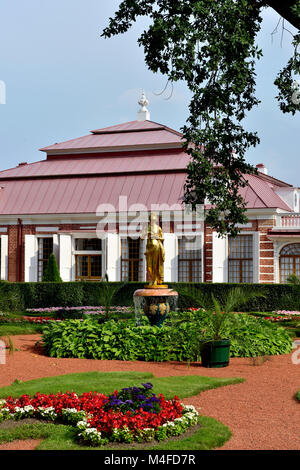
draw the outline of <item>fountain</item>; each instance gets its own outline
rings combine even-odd
[[[150,220],[146,232],[143,233],[142,238],[147,238],[146,251],[145,253],[147,265],[147,274],[150,281],[149,285],[146,285],[144,289],[140,289],[134,292],[135,316],[137,326],[141,321],[141,317],[144,313],[148,318],[151,325],[155,325],[161,327],[169,312],[176,307],[178,297],[178,293],[167,286],[163,284],[163,280],[165,253],[163,243],[164,239],[162,230],[157,221],[156,213],[151,213]]]

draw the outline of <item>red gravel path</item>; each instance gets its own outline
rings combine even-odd
[[[41,441],[42,440],[19,440],[15,441],[0,445],[0,451],[5,450],[34,450]]]
[[[151,372],[156,376],[197,375],[219,377],[242,377],[247,380],[243,383],[207,391],[183,401],[201,408],[201,414],[216,418],[229,427],[232,433],[232,438],[221,448],[237,450],[243,449],[256,450],[300,450],[300,403],[296,401],[295,394],[300,388],[300,365],[294,365],[291,360],[291,355],[273,356],[262,365],[254,366],[251,359],[232,358],[229,367],[221,369],[204,369],[197,364],[188,368],[185,364],[175,363],[155,363],[76,359],[59,359],[46,357],[40,352],[34,348],[35,342],[41,338],[37,335],[23,335],[12,338],[18,351],[7,357],[7,365],[0,365],[0,386],[9,385],[16,379],[25,381],[31,379],[77,372],[98,371],[136,371]],[[20,440],[17,444],[21,450],[23,444]],[[36,447],[37,443],[31,441],[32,448]],[[27,440],[26,449],[30,448]]]

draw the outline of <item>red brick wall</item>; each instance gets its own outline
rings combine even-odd
[[[259,266],[259,282],[264,283],[274,283],[274,249],[273,244],[267,236],[268,231],[275,225],[275,221],[267,219],[257,221],[258,225],[258,230],[260,231],[259,250],[260,263]]]
[[[248,221],[251,223],[251,227],[243,228],[240,234],[249,232],[258,231],[260,232],[259,239],[259,255],[260,259],[259,264],[259,282],[274,282],[274,257],[273,242],[268,239],[267,234],[269,229],[272,228],[275,223],[272,219],[267,219],[263,220],[258,220]],[[205,230],[204,261],[204,282],[212,282],[212,258],[213,254],[212,235],[212,229],[205,224]]]

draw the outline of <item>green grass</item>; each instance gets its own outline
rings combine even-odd
[[[42,422],[32,424],[20,422],[17,427],[10,429],[0,429],[0,443],[6,443],[16,440],[39,439],[44,439],[37,447],[37,450],[69,450],[73,451],[78,450],[121,450],[116,445],[110,445],[103,447],[92,447],[79,445],[75,439],[75,429],[70,426]],[[201,416],[199,420],[200,428],[194,433],[186,437],[182,437],[181,439],[171,440],[152,445],[141,445],[133,444],[127,447],[131,450],[209,450],[216,447],[220,447],[231,437],[231,433],[228,428],[218,421],[212,418]]]
[[[296,396],[296,397],[300,402],[300,390],[299,390]]]
[[[14,383],[10,386],[0,388],[0,398],[10,396],[17,397],[23,394],[33,395],[38,392],[43,393],[56,393],[60,391],[73,391],[79,394],[92,390],[108,394],[127,386],[139,385],[143,382],[152,381],[155,393],[162,393],[168,398],[173,398],[176,394],[180,399],[196,395],[206,390],[222,386],[241,383],[245,380],[241,378],[217,378],[197,376],[183,376],[154,378],[152,373],[130,372],[111,372],[107,373],[93,372],[72,374],[53,377],[48,377],[31,381]],[[17,439],[44,439],[38,446],[36,450],[90,450],[95,448],[79,445],[75,439],[75,429],[71,426],[49,423],[23,423],[21,420],[15,428],[0,429],[0,443],[10,442]],[[216,447],[220,447],[230,438],[231,434],[228,428],[218,421],[208,417],[200,416],[200,427],[195,432],[184,437],[155,444],[147,444],[143,445],[131,444],[129,449],[136,450],[208,450]],[[120,449],[115,445],[108,445],[97,450],[115,450]]]
[[[0,388],[0,398],[4,398],[9,396],[16,397],[26,394],[33,395],[38,392],[43,393],[55,393],[68,391],[77,393],[79,395],[88,391],[97,391],[105,394],[109,394],[116,390],[133,385],[139,385],[150,380],[154,387],[155,393],[162,393],[169,398],[173,398],[175,394],[180,398],[185,398],[193,396],[205,390],[243,382],[245,379],[237,378],[224,378],[204,377],[197,375],[170,377],[164,377],[154,378],[153,374],[144,372],[96,372],[86,372],[78,374],[73,374],[61,375],[53,377],[45,377],[41,379],[30,380],[26,382],[13,383],[9,386]]]
[[[0,337],[7,336],[19,335],[28,334],[34,334],[41,333],[43,328],[43,327],[44,326],[40,325],[25,323],[19,323],[13,324],[15,323],[0,323]]]
[[[168,398],[173,398],[175,394],[181,399],[197,395],[201,392],[210,389],[226,385],[241,383],[245,379],[237,378],[219,378],[196,376],[188,376],[166,377],[154,378],[153,374],[149,373],[131,372],[111,372],[103,373],[95,371],[94,372],[71,374],[32,380],[31,381],[14,383],[12,385],[0,388],[0,398],[4,398],[9,396],[16,397],[25,394],[33,395],[38,392],[43,393],[55,393],[69,391],[73,391],[78,394],[81,394],[88,391],[97,391],[106,394],[110,394],[115,390],[134,385],[139,385],[143,382],[152,381],[156,393],[162,393]]]

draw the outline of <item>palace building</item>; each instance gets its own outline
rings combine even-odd
[[[157,206],[160,218],[170,222],[163,228],[165,250],[164,281],[284,283],[290,273],[300,275],[300,232],[299,189],[268,174],[263,164],[257,164],[258,175],[247,175],[248,186],[240,191],[247,204],[248,223],[241,227],[241,233],[235,238],[230,237],[221,238],[204,223],[179,223],[188,156],[182,151],[182,134],[166,126],[151,121],[144,95],[137,120],[92,131],[88,135],[41,148],[46,158],[35,163],[20,163],[16,168],[0,171],[0,211],[1,279],[22,282],[41,281],[50,252],[55,254],[63,281],[99,280],[107,273],[109,281],[146,281],[146,269],[144,256],[145,239],[129,236],[135,211],[141,206],[149,210]],[[107,224],[97,230],[99,222],[98,207],[104,205],[111,209]],[[193,250],[188,248],[191,235],[198,241]],[[120,200],[127,203],[121,207]],[[185,226],[185,233],[179,230]]]

